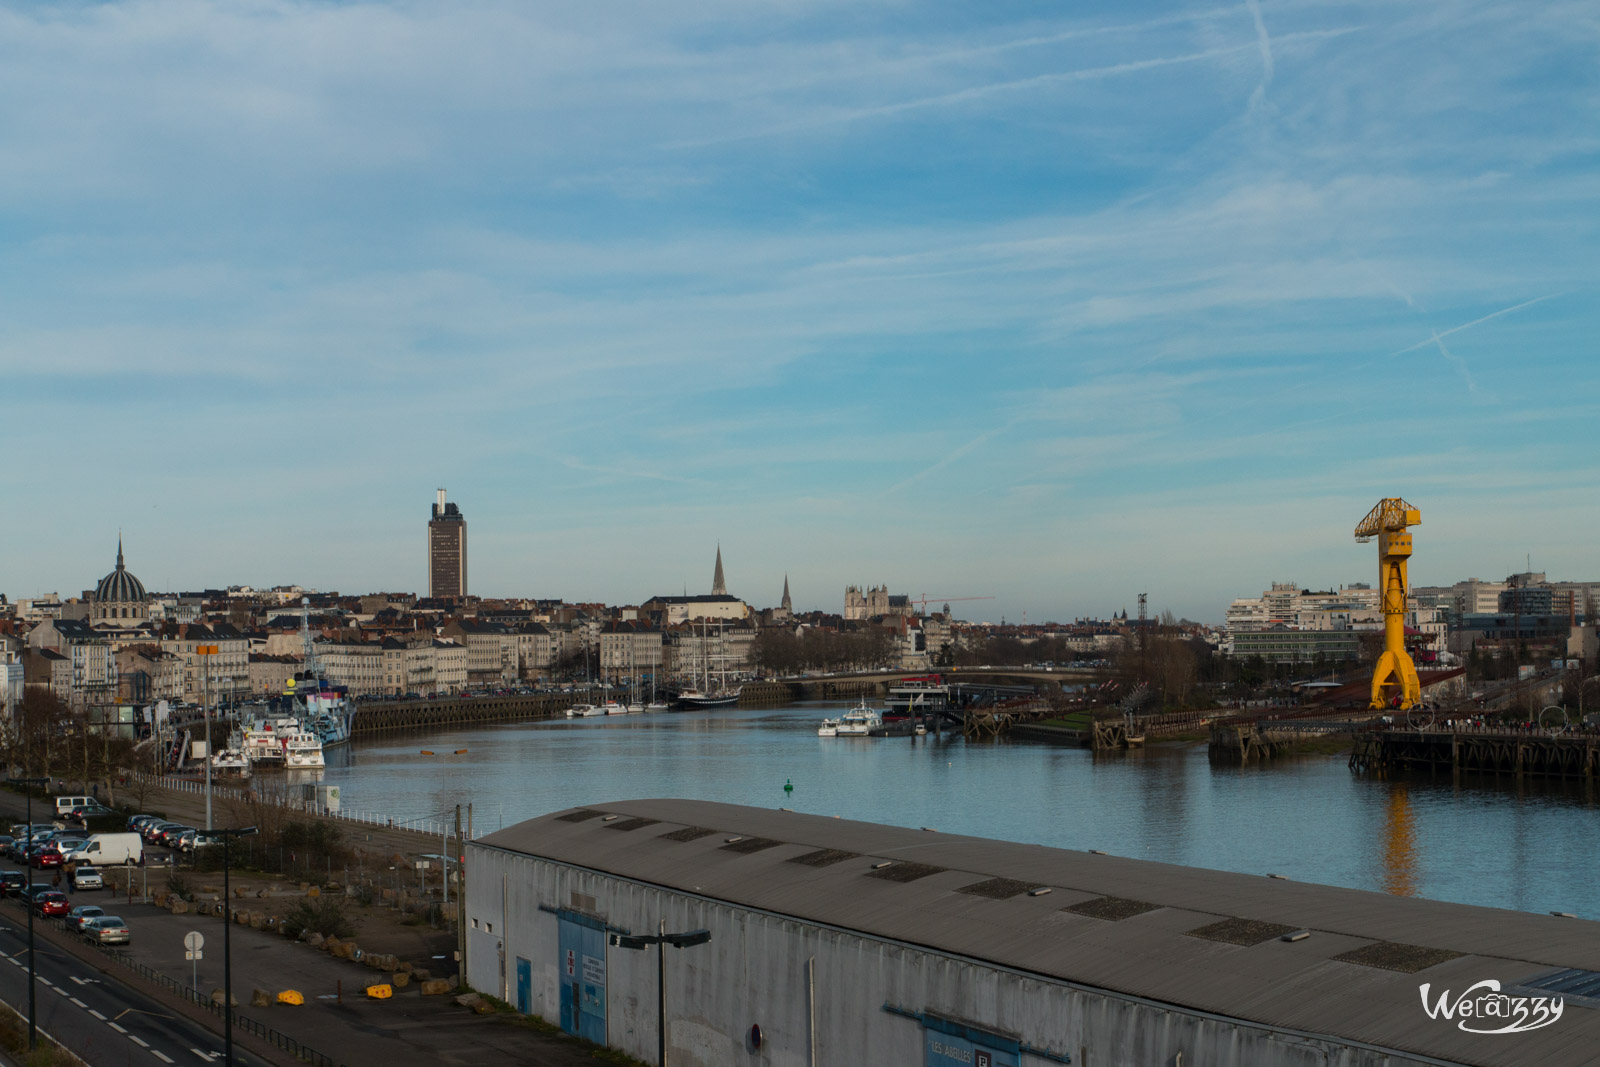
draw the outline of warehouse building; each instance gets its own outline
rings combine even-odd
[[[1472,907],[1042,847],[708,802],[648,799],[576,809],[521,823],[468,844],[467,971],[468,983],[582,1036],[655,1064],[661,1042],[673,1067],[1043,1067],[1050,1064],[1239,1067],[1408,1067],[1421,1064],[1573,1064],[1600,1060],[1600,923]],[[1559,996],[1560,1017],[1522,1032],[1481,1034],[1509,1020],[1424,1008],[1423,985],[1452,1004],[1487,979],[1521,1002],[1530,1023],[1542,1023]]]

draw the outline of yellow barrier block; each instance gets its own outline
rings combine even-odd
[[[381,983],[367,987],[365,991],[366,995],[371,999],[387,999],[392,997],[393,993],[392,987],[386,983]]]
[[[299,1006],[304,1004],[304,996],[298,991],[290,989],[279,992],[276,997],[277,1003],[287,1005]]]

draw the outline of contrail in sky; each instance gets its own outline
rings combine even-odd
[[[1434,332],[1430,338],[1390,354],[1390,358],[1436,344],[1440,339],[1490,321],[1497,318],[1563,295],[1566,291],[1560,291],[1526,301],[1500,310],[1467,323],[1441,331]]]

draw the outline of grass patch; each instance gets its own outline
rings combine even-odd
[[[512,1005],[496,997],[479,992],[480,997],[495,1008],[495,1013],[504,1017],[506,1022],[556,1039],[562,1043],[587,1051],[590,1057],[599,1062],[616,1064],[622,1067],[649,1067],[651,1066],[619,1050],[596,1044],[569,1034],[556,1025],[536,1015],[524,1015],[516,1011]]]

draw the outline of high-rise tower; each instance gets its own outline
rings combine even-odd
[[[446,489],[439,488],[428,527],[429,596],[435,598],[458,599],[467,595],[467,524],[457,505],[446,501]]]

